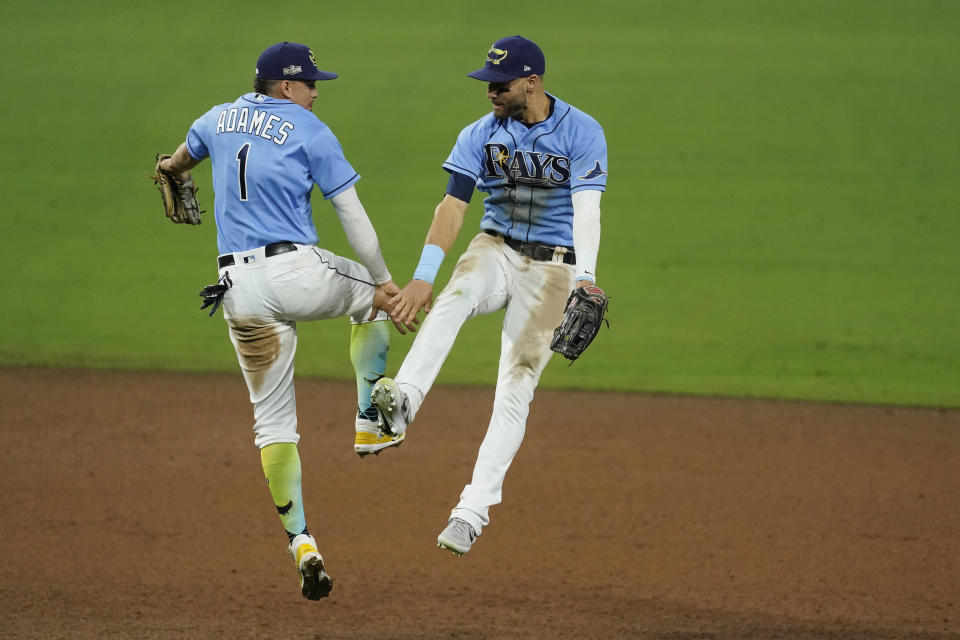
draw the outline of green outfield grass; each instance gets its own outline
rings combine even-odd
[[[960,127],[955,116],[960,99],[960,2],[808,1],[557,2],[488,10],[474,3],[285,3],[274,8],[244,0],[225,7],[174,1],[163,14],[123,2],[3,4],[1,65],[7,83],[0,134],[5,328],[0,333],[0,364],[236,371],[224,321],[200,313],[197,291],[216,277],[213,216],[199,229],[168,224],[148,175],[156,151],[173,151],[196,116],[249,90],[256,58],[265,46],[284,39],[310,43],[323,67],[340,72],[341,79],[323,85],[314,111],[333,128],[363,179],[358,185],[396,279],[406,283],[447,177],[440,167],[460,128],[487,111],[483,84],[467,78],[494,39],[517,32],[539,41],[547,56],[546,88],[593,115],[604,125],[609,147],[609,190],[604,197],[599,282],[611,294],[611,327],[572,368],[555,359],[543,378],[546,386],[960,406],[960,335],[957,329],[960,220]],[[468,322],[438,382],[493,384],[502,314]],[[298,374],[350,378],[346,320],[301,326]],[[317,196],[314,213],[324,246],[351,256],[332,209]],[[475,198],[457,248],[462,249],[476,228],[483,205]],[[212,209],[209,169],[195,171],[202,201]],[[389,370],[395,371],[411,340],[396,337]],[[455,260],[447,259],[439,279],[445,282]]]

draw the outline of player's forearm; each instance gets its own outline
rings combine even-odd
[[[445,256],[452,246],[462,226],[467,203],[447,193],[436,209],[432,223],[427,236],[420,260],[414,274],[413,279],[423,281],[432,284]]]
[[[601,192],[596,190],[581,190],[572,195],[574,213],[573,224],[573,232],[574,250],[577,258],[576,271],[576,280],[581,281],[587,280],[592,282],[596,282],[596,266],[599,249],[601,231],[600,218],[600,208]]]
[[[448,194],[444,198],[436,208],[433,221],[427,235],[425,244],[432,244],[440,247],[446,254],[452,247],[462,226],[465,212],[467,208],[467,203]]]
[[[352,187],[332,198],[331,202],[336,211],[348,241],[361,262],[370,272],[375,285],[379,285],[389,282],[392,278],[386,266],[375,230],[358,197],[355,188]]]
[[[189,154],[185,141],[177,149],[170,158],[161,161],[161,169],[167,170],[177,174],[181,174],[189,171],[200,163],[200,160],[195,159]]]

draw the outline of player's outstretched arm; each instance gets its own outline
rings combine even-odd
[[[369,271],[375,285],[380,285],[392,280],[384,260],[377,235],[371,222],[360,200],[355,187],[352,186],[330,199],[349,243],[361,262]]]
[[[374,300],[369,319],[373,320],[381,309],[390,314],[390,300],[401,291],[392,279],[384,260],[377,235],[354,187],[350,188],[333,197],[331,201],[351,246],[369,272],[375,286]],[[392,318],[396,328],[402,335],[406,332],[403,324]],[[408,323],[407,327],[412,331],[416,330],[415,323]]]
[[[425,244],[433,244],[439,246],[446,254],[452,247],[462,226],[468,203],[448,193],[436,208],[433,221],[427,235]]]
[[[433,220],[427,235],[424,251],[419,265],[410,283],[390,301],[392,308],[390,314],[395,323],[399,322],[409,327],[420,310],[430,311],[433,298],[433,280],[443,258],[453,245],[463,223],[464,215],[469,204],[447,193],[436,209]]]

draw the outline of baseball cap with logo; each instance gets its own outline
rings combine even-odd
[[[339,77],[336,73],[319,70],[315,62],[313,53],[306,45],[287,42],[281,42],[268,47],[258,58],[256,69],[256,76],[263,79],[286,80],[329,80]]]
[[[517,78],[530,76],[534,74],[541,75],[545,72],[545,59],[542,51],[534,42],[521,36],[517,35],[503,38],[494,43],[487,54],[487,60],[484,67],[468,74],[469,77],[488,82],[509,82]]]

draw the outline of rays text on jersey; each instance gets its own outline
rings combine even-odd
[[[516,150],[511,157],[505,144],[489,143],[484,146],[486,174],[488,178],[507,177],[511,182],[534,185],[544,185],[548,183],[559,185],[568,182],[571,175],[569,158],[555,154]]]

